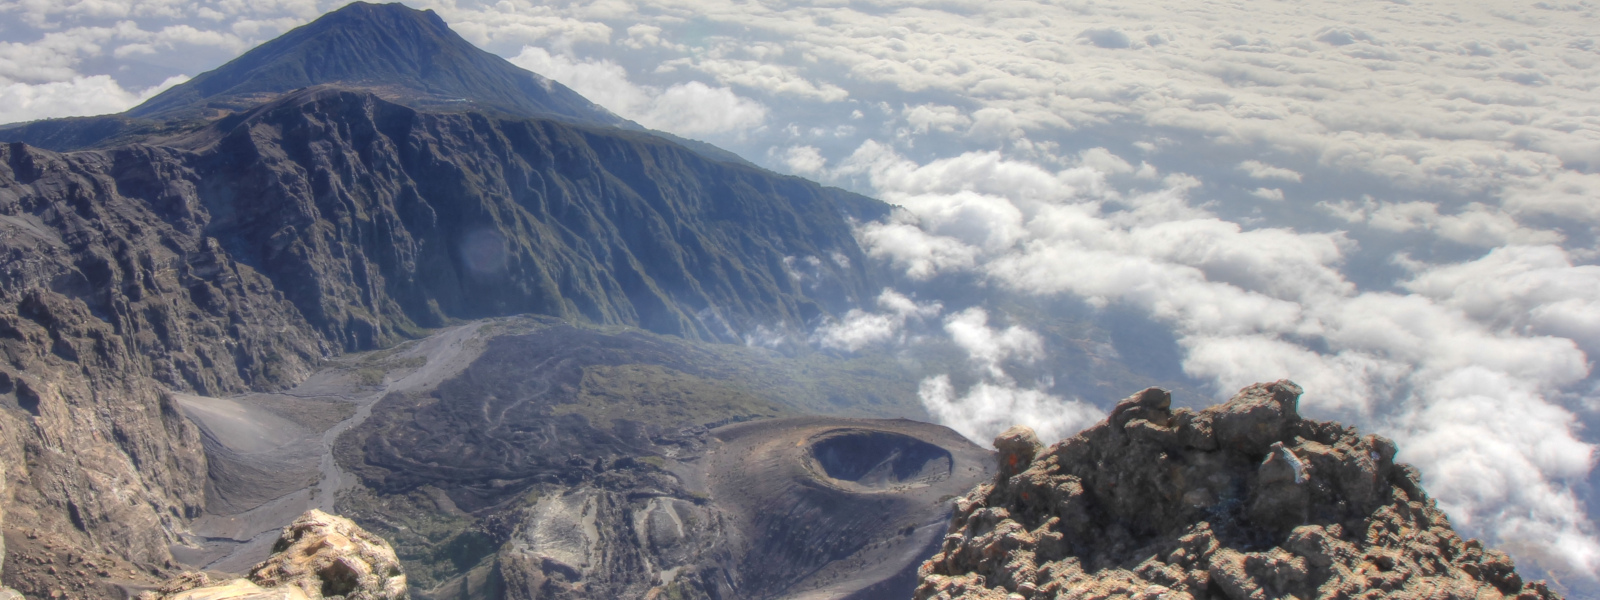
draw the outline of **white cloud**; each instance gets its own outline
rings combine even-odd
[[[1037,333],[1019,325],[1013,325],[1003,330],[997,330],[988,326],[988,312],[980,307],[972,307],[946,317],[944,328],[952,341],[968,355],[969,359],[992,380],[1006,381],[1007,377],[1003,366],[1006,361],[1014,360],[1024,363],[1032,363],[1043,354],[1043,340]]]
[[[1255,160],[1248,160],[1240,163],[1238,169],[1245,172],[1251,177],[1257,179],[1271,179],[1294,182],[1302,182],[1302,174],[1293,170],[1274,166]]]
[[[920,104],[916,106],[907,106],[902,110],[902,114],[914,133],[926,133],[931,131],[952,132],[964,129],[973,122],[957,107],[928,104]]]
[[[943,310],[942,304],[937,302],[920,303],[891,289],[885,288],[875,300],[882,312],[872,312],[860,309],[853,309],[847,312],[842,319],[834,320],[825,323],[814,331],[811,337],[812,342],[822,347],[850,352],[856,352],[868,347],[888,343],[905,343],[905,328],[908,322],[918,322],[935,317]]]
[[[767,108],[758,102],[739,96],[727,87],[714,88],[698,81],[675,84],[664,89],[632,83],[623,67],[609,61],[581,61],[534,46],[525,46],[517,56],[509,59],[514,64],[558,81],[613,112],[651,128],[683,135],[696,135],[741,132],[761,125],[766,120]]]
[[[686,66],[713,76],[720,84],[756,89],[777,96],[790,96],[824,102],[838,102],[848,98],[848,91],[831,84],[817,84],[800,75],[792,68],[750,60],[712,59],[682,59],[663,63],[657,72],[668,72],[680,66]]]
[[[785,149],[781,154],[781,163],[788,168],[790,172],[801,175],[818,175],[824,172],[826,165],[826,160],[822,155],[819,149],[813,146],[792,146]]]
[[[1252,196],[1265,200],[1272,201],[1283,201],[1285,197],[1283,190],[1278,188],[1263,188],[1254,189],[1251,193]]]
[[[885,260],[914,280],[927,280],[940,273],[969,269],[976,264],[976,250],[954,239],[930,234],[916,225],[916,216],[898,209],[887,222],[867,222],[856,235],[871,256]]]
[[[1407,289],[1462,311],[1474,319],[1505,333],[1555,336],[1574,340],[1592,356],[1600,355],[1600,265],[1574,265],[1567,252],[1557,246],[1509,246],[1495,249],[1478,260],[1431,269],[1402,284]]]
[[[936,265],[913,277],[932,278],[943,272],[967,272],[1016,291],[1043,295],[1070,294],[1101,306],[1115,303],[1137,307],[1175,329],[1188,375],[1214,381],[1222,394],[1257,381],[1293,377],[1308,390],[1302,404],[1306,412],[1384,428],[1402,442],[1402,457],[1449,481],[1433,488],[1461,523],[1515,545],[1566,544],[1571,553],[1540,553],[1541,566],[1591,574],[1599,546],[1580,502],[1565,482],[1584,477],[1592,463],[1593,445],[1580,439],[1575,419],[1556,399],[1590,375],[1587,357],[1574,340],[1595,344],[1600,275],[1591,267],[1577,267],[1555,246],[1504,248],[1470,264],[1438,267],[1421,265],[1406,294],[1360,291],[1339,271],[1352,246],[1341,233],[1302,233],[1282,228],[1245,228],[1218,218],[1188,198],[1199,186],[1193,177],[1169,176],[1161,190],[1127,195],[1105,187],[1104,171],[1121,169],[1110,162],[1054,173],[980,152],[916,165],[881,147],[864,145],[848,163],[909,212],[891,224],[862,227],[860,238],[869,251],[906,268]],[[977,311],[949,316],[952,337],[972,354],[986,382],[959,396],[946,379],[924,381],[924,402],[934,414],[958,430],[985,432],[999,426],[990,411],[1009,407],[1021,423],[1044,392],[1016,389],[1004,376],[1004,356]],[[1451,218],[1470,220],[1474,207],[1454,216],[1402,206],[1403,220],[1377,204],[1351,211],[1379,227],[1433,230],[1447,238],[1491,244],[1539,232],[1507,228],[1468,235]],[[1516,428],[1482,427],[1464,441],[1457,421],[1427,417],[1454,405],[1517,416]],[[1523,516],[1509,521],[1492,517],[1508,510]],[[889,239],[885,230],[916,227]],[[1463,381],[1501,382],[1491,386],[1464,385]]]
[[[767,108],[758,102],[739,96],[726,87],[715,88],[699,82],[691,82],[669,86],[659,94],[637,120],[649,127],[686,135],[738,132],[757,127],[765,121]]]
[[[985,445],[1002,431],[1016,424],[1025,424],[1034,429],[1039,438],[1047,443],[1059,441],[1103,419],[1106,413],[1093,406],[1076,400],[1067,400],[1036,389],[1026,389],[1003,383],[980,382],[959,396],[948,375],[939,375],[922,380],[919,387],[919,396],[925,408],[938,420],[970,439]]]
[[[126,91],[108,76],[99,75],[88,77],[76,77],[69,80],[36,84],[18,83],[0,84],[0,124],[77,115],[95,115],[121,112],[188,78],[183,76],[172,77],[161,84],[137,93]]]
[[[662,36],[663,28],[641,23],[627,27],[628,38],[622,44],[634,49],[643,49],[653,47],[661,47],[670,49],[683,50],[682,46],[668,42]]]
[[[615,30],[604,23],[592,19],[590,15],[563,15],[558,7],[519,1],[498,3],[510,10],[465,10],[458,6],[438,7],[453,30],[478,46],[500,46],[537,44],[555,49],[562,54],[570,53],[578,46],[610,44]]]
[[[1352,223],[1365,223],[1371,227],[1397,233],[1425,231],[1454,242],[1481,247],[1495,247],[1506,244],[1533,244],[1558,243],[1564,240],[1564,234],[1554,231],[1523,226],[1511,214],[1481,203],[1468,204],[1453,214],[1441,214],[1439,204],[1419,201],[1403,202],[1382,202],[1365,196],[1361,202],[1345,201],[1321,204],[1325,210]]]

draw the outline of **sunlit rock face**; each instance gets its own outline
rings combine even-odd
[[[341,598],[345,600],[401,600],[408,597],[406,580],[394,551],[387,542],[357,526],[348,519],[313,509],[308,511],[284,529],[274,547],[274,554],[252,570],[248,577],[217,583],[202,573],[185,573],[163,584],[158,590],[141,595],[141,600],[319,600],[325,598]]]
[[[1000,474],[959,501],[941,550],[921,566],[916,599],[975,599],[1112,597],[1251,600],[1265,598],[1558,598],[1541,582],[1523,583],[1508,555],[1460,537],[1419,484],[1420,474],[1408,465],[1392,462],[1396,449],[1392,441],[1335,423],[1303,419],[1296,412],[1300,388],[1288,381],[1248,386],[1228,402],[1199,411],[1171,410],[1171,394],[1153,387],[1120,402],[1105,422],[1045,449],[1026,428],[1012,428],[998,438]]]

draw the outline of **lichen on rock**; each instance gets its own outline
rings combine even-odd
[[[1014,427],[995,441],[1001,463],[999,477],[959,499],[941,550],[920,567],[917,600],[980,599],[984,600],[1110,598],[1265,600],[1271,598],[1517,598],[1523,600],[1559,598],[1541,582],[1523,583],[1509,556],[1457,535],[1446,517],[1424,493],[1416,469],[1393,461],[1396,449],[1392,441],[1338,424],[1300,418],[1296,410],[1301,388],[1289,381],[1248,386],[1226,403],[1198,411],[1171,408],[1171,394],[1153,387],[1120,402],[1106,421],[1036,453],[1027,451],[1033,432]]]

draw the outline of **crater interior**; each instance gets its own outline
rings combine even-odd
[[[829,431],[814,438],[810,448],[809,457],[824,475],[834,480],[872,489],[885,489],[909,485],[924,485],[946,479],[951,475],[952,457],[948,451],[938,446],[899,433],[858,429]]]

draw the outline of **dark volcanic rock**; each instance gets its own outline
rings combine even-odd
[[[960,501],[941,550],[921,566],[916,599],[1102,598],[1225,598],[1236,600],[1279,598],[1558,598],[1540,582],[1523,583],[1508,556],[1459,537],[1420,486],[1415,469],[1392,461],[1396,449],[1391,441],[1333,423],[1301,419],[1296,410],[1300,387],[1282,381],[1248,387],[1228,402],[1202,411],[1170,410],[1170,394],[1153,388],[1122,401],[1104,422],[1049,448],[1013,474],[978,487]],[[1001,460],[1030,454],[1005,448],[1025,446],[1032,432],[1007,431]]]

